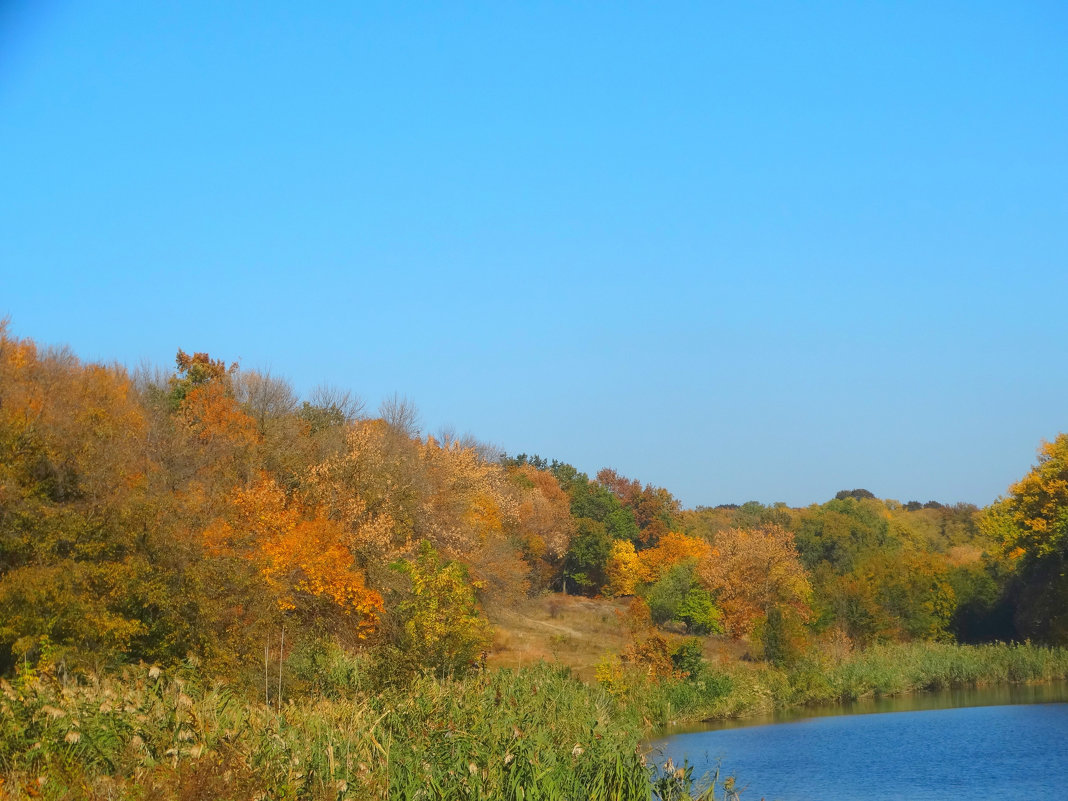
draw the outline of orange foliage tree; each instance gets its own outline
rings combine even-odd
[[[559,569],[577,527],[570,511],[570,499],[554,476],[547,470],[540,470],[529,464],[524,464],[509,469],[517,496],[517,535],[525,558],[530,565],[534,582],[540,588],[548,587]]]
[[[179,435],[186,440],[182,445],[196,451],[198,470],[208,491],[225,489],[227,485],[247,478],[251,452],[259,441],[260,436],[256,421],[242,410],[233,393],[232,376],[237,368],[236,364],[226,367],[223,362],[211,359],[206,353],[198,353],[191,357],[179,350],[176,359],[178,373],[171,380],[170,401],[176,412]]]
[[[775,524],[755,529],[732,528],[718,533],[711,554],[698,565],[698,575],[703,584],[716,595],[717,603],[723,612],[726,629],[735,637],[749,634],[772,613],[787,613],[807,621],[811,616],[810,604],[812,592],[807,574],[800,560],[792,533]]]
[[[518,503],[505,471],[500,465],[484,460],[475,448],[456,441],[439,442],[431,436],[424,441],[380,419],[355,422],[349,431],[344,449],[310,470],[306,485],[307,494],[329,517],[342,523],[353,534],[353,548],[363,565],[380,571],[371,578],[386,585],[391,581],[380,567],[413,552],[416,541],[427,540],[447,558],[462,561],[487,594],[508,594],[523,591],[528,569],[511,537],[518,527]]]
[[[641,565],[641,581],[652,582],[657,580],[670,568],[689,559],[694,559],[700,562],[707,560],[712,552],[712,547],[706,540],[677,532],[670,532],[661,537],[657,547],[645,549],[638,554]]]
[[[216,521],[204,533],[205,544],[210,554],[243,560],[255,568],[269,597],[280,612],[310,615],[333,611],[340,614],[349,625],[349,632],[359,639],[364,639],[373,631],[382,608],[382,598],[376,591],[368,589],[350,550],[351,537],[342,526],[295,501],[290,501],[274,480],[265,476],[253,487],[235,493],[227,519]]]

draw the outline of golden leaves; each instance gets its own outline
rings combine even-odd
[[[716,593],[717,602],[724,613],[726,627],[731,634],[738,636],[749,633],[757,622],[777,607],[792,607],[804,617],[809,617],[808,605],[812,593],[807,574],[800,560],[792,533],[773,524],[754,529],[731,528],[716,535],[715,547],[710,556],[699,563],[698,576],[706,587]]]
[[[689,559],[706,560],[711,556],[712,548],[706,540],[676,532],[670,532],[661,537],[657,546],[643,550],[639,554],[641,565],[641,580],[649,582],[657,581],[671,567]]]
[[[303,507],[300,503],[288,501],[284,492],[273,479],[263,477],[255,486],[237,492],[232,500],[230,520],[213,522],[204,532],[204,544],[211,553],[242,558],[255,566],[279,609],[285,611],[295,610],[307,598],[324,600],[343,613],[355,617],[358,636],[364,636],[373,630],[382,607],[381,595],[367,587],[350,550],[351,536],[342,525]]]
[[[606,566],[607,581],[605,589],[606,594],[616,596],[633,594],[644,573],[641,560],[631,541],[613,540]]]

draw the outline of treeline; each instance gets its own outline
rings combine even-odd
[[[121,660],[173,665],[192,654],[222,674],[238,674],[263,661],[265,645],[276,651],[285,629],[287,654],[321,638],[337,639],[348,649],[371,643],[406,666],[449,670],[476,660],[487,636],[479,602],[504,602],[550,580],[567,551],[572,525],[562,490],[536,471],[509,471],[470,442],[419,436],[410,404],[391,400],[372,419],[345,393],[321,391],[304,401],[282,380],[199,354],[178,353],[174,372],[130,372],[118,366],[83,363],[67,350],[45,349],[0,329],[0,672],[43,661],[71,668],[102,667]]]
[[[311,659],[324,641],[375,654],[384,683],[428,670],[453,674],[477,663],[490,643],[484,608],[546,591],[634,597],[633,615],[674,631],[700,635],[721,632],[749,641],[752,654],[786,664],[819,644],[859,645],[907,640],[1066,640],[1064,559],[1068,513],[1068,436],[1045,447],[1040,464],[991,509],[880,500],[866,490],[848,490],[826,503],[801,509],[757,504],[685,510],[667,490],[602,470],[594,479],[565,463],[526,456],[504,457],[472,440],[421,435],[413,406],[395,398],[370,416],[350,394],[323,389],[301,400],[287,381],[203,355],[178,352],[174,371],[129,371],[119,366],[84,363],[66,350],[39,347],[0,328],[0,673],[41,664],[72,670],[138,661],[170,665],[195,655],[217,674],[252,677],[276,648]]]

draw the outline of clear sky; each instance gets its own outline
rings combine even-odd
[[[85,358],[170,365],[178,346],[273,371],[306,392],[321,381],[353,389],[373,406],[396,391],[416,401],[427,431],[450,425],[508,450],[559,458],[591,473],[604,466],[672,490],[687,506],[747,501],[823,502],[842,488],[866,487],[882,497],[988,503],[1032,465],[1038,443],[1068,429],[1068,9],[1063,2],[532,3],[95,2],[0,2],[0,309],[18,335],[69,346]]]

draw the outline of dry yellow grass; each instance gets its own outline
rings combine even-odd
[[[597,599],[553,594],[527,600],[518,605],[487,610],[494,629],[493,645],[487,661],[491,665],[501,667],[516,667],[542,661],[567,665],[581,678],[592,680],[596,666],[607,653],[621,651],[628,642],[628,633],[619,618],[629,602],[624,599]]]
[[[596,666],[609,654],[620,654],[633,639],[622,619],[631,598],[589,598],[559,594],[551,594],[523,601],[520,605],[495,607],[487,611],[494,633],[487,664],[497,667],[517,667],[543,661],[569,666],[579,678],[589,681],[594,679]],[[705,637],[704,642],[705,657],[715,665],[739,659],[745,650],[745,644],[723,637]],[[661,635],[673,645],[684,640],[684,636],[660,631]]]

